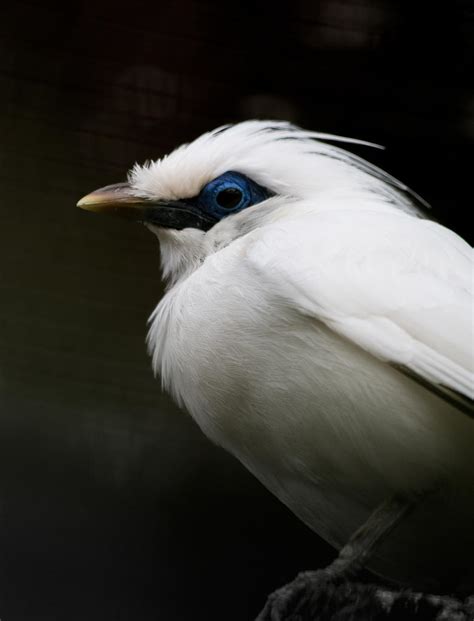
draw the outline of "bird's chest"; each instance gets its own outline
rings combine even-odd
[[[343,374],[348,359],[338,339],[327,329],[284,307],[256,286],[222,285],[230,280],[219,278],[201,282],[197,279],[180,286],[165,297],[157,311],[150,335],[156,344],[155,365],[161,374],[165,387],[192,416],[207,436],[237,457],[272,491],[305,521],[334,543],[341,542],[359,518],[361,492],[353,484],[353,478],[365,478],[365,466],[347,438],[347,427],[344,415],[354,416],[354,401],[339,394],[340,407],[336,417],[333,404],[334,395],[342,392],[337,376]],[[340,511],[340,504],[351,507],[350,518]],[[358,493],[358,499],[351,505],[350,496]],[[370,481],[367,485],[368,494],[372,494]]]
[[[264,405],[263,392],[276,393],[285,383],[289,362],[284,328],[271,303],[261,291],[248,285],[230,284],[232,279],[209,278],[204,282],[198,278],[191,278],[165,297],[159,307],[152,328],[157,366],[166,387],[173,395],[192,415],[207,435],[220,444],[224,443],[227,436],[243,438],[255,424],[255,413]]]
[[[283,467],[289,477],[308,466],[312,478],[320,470],[327,477],[347,479],[345,458],[350,459],[352,472],[361,467],[352,443],[345,440],[349,428],[356,436],[361,428],[353,425],[355,404],[362,396],[351,388],[351,373],[357,367],[359,352],[350,347],[326,327],[288,307],[259,285],[239,276],[212,272],[204,278],[192,277],[167,295],[158,308],[150,335],[155,347],[155,367],[161,374],[165,386],[190,413],[205,433],[214,441],[233,453],[253,471],[280,474]]]

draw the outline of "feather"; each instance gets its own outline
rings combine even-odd
[[[332,329],[382,360],[404,369],[411,376],[419,377],[427,387],[450,399],[457,393],[468,399],[454,399],[464,411],[467,404],[472,417],[473,378],[472,341],[472,273],[471,250],[462,240],[435,223],[413,218],[402,213],[367,212],[368,203],[358,212],[347,212],[343,206],[332,203],[323,211],[296,219],[284,228],[280,225],[269,226],[249,254],[261,277],[271,278],[272,288],[278,288],[284,299],[291,299],[301,311],[323,321]]]

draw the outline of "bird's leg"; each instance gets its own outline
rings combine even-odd
[[[292,617],[292,613],[307,603],[308,599],[314,599],[318,593],[327,589],[329,584],[335,581],[346,578],[352,573],[362,568],[371,555],[375,547],[389,535],[393,530],[414,508],[425,493],[414,495],[406,495],[396,494],[376,508],[363,525],[357,529],[332,563],[323,570],[303,572],[297,576],[295,580],[274,592],[269,597],[264,608],[255,621],[283,621]]]
[[[419,500],[419,496],[411,495],[412,496],[396,494],[376,508],[363,525],[356,530],[347,543],[340,551],[338,556],[324,571],[331,576],[338,576],[349,573],[362,568],[376,546],[389,535],[402,519],[413,510]]]

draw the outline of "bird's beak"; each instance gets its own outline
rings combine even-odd
[[[112,214],[134,220],[140,220],[140,213],[147,205],[147,200],[133,196],[129,183],[119,183],[106,186],[86,195],[77,203],[77,207],[89,211],[100,213]]]
[[[77,203],[77,207],[89,211],[115,215],[138,222],[152,224],[156,226],[180,230],[186,228],[196,228],[206,231],[210,229],[217,221],[201,210],[195,205],[184,201],[160,201],[135,196],[132,189],[128,183],[120,183],[103,187],[85,196]]]

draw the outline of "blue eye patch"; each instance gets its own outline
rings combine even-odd
[[[217,220],[219,220],[229,215],[240,211],[248,207],[261,202],[272,196],[271,192],[240,173],[232,171],[228,171],[210,182],[202,189],[199,195],[192,200],[194,204],[207,214]]]

